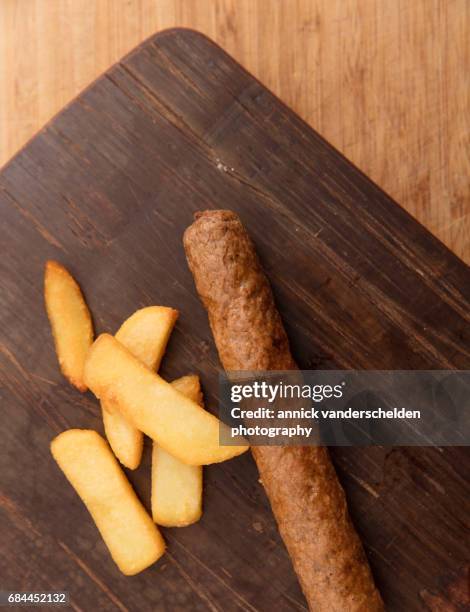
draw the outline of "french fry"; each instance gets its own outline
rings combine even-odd
[[[58,262],[50,260],[46,262],[44,284],[45,304],[51,327],[60,368],[65,377],[78,389],[83,392],[87,390],[83,379],[83,371],[86,355],[93,341],[93,329],[91,317],[79,286],[67,270]]]
[[[104,439],[96,431],[74,429],[63,432],[51,442],[51,452],[59,466],[88,509],[113,559],[124,575],[133,575],[143,570],[160,558],[165,549],[165,543],[155,524],[142,505]]]
[[[151,503],[153,520],[158,524],[169,527],[182,527],[198,521],[202,513],[202,466],[187,465],[171,455],[154,441],[152,453],[152,472]],[[198,375],[188,375],[173,381],[171,386],[203,407],[202,394]]]
[[[92,346],[88,354],[85,366],[85,382],[99,399],[114,402],[125,418],[159,444],[168,452],[185,463],[192,465],[201,465],[224,461],[244,452],[249,448],[243,439],[233,441],[238,443],[232,446],[219,446],[219,427],[225,427],[216,417],[206,411],[140,363],[121,343],[108,334],[102,334]]]
[[[178,311],[172,308],[160,306],[152,306],[138,310],[126,320],[115,334],[115,338],[129,350],[140,361],[151,370],[158,370],[170,336],[178,316]]]
[[[200,382],[199,375],[186,375],[172,381],[171,385],[181,393],[196,402],[199,406],[203,407],[204,405],[202,392]]]
[[[152,306],[138,310],[121,325],[115,336],[130,352],[146,366],[151,369],[158,369],[171,333],[178,316],[178,311],[171,308],[158,306]],[[143,449],[143,434],[125,418],[111,401],[101,401],[103,420],[106,436],[114,453],[121,463],[130,469],[136,469],[140,463]]]
[[[129,469],[134,470],[140,465],[143,449],[143,433],[134,427],[119,411],[111,402],[101,401],[103,423],[106,437],[115,455],[122,464]]]

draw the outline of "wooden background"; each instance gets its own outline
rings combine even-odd
[[[217,407],[218,360],[205,310],[197,297],[182,247],[182,235],[197,210],[224,206],[239,213],[254,242],[273,287],[296,360],[304,368],[415,369],[470,368],[470,269],[206,37],[188,30],[172,30],[154,37],[113,68],[65,110],[0,172],[0,245],[0,403],[2,407],[0,467],[0,590],[68,590],[74,611],[259,612],[306,610],[304,601],[249,454],[205,469],[204,515],[199,523],[185,529],[163,530],[170,547],[163,560],[145,572],[124,580],[112,563],[83,505],[57,468],[48,450],[51,437],[69,427],[89,427],[102,431],[99,405],[90,393],[80,395],[60,375],[42,298],[44,261],[57,258],[69,268],[83,288],[98,332],[115,330],[137,307],[158,303],[176,306],[181,312],[160,373],[169,380],[188,372],[200,373],[208,409]],[[465,448],[381,447],[332,449],[332,456],[389,612],[453,612],[468,599],[468,551],[464,533],[470,514],[469,455]],[[128,476],[143,502],[149,503],[149,447],[141,467]]]
[[[149,35],[175,25],[197,28],[216,41],[468,263],[470,259],[470,1],[464,0],[68,0],[0,0],[0,165],[7,160],[50,118],[105,69]]]

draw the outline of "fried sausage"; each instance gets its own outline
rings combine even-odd
[[[362,545],[349,517],[344,491],[339,483],[327,450],[321,447],[272,447],[254,446],[252,451],[282,537],[290,556],[310,609],[320,612],[376,612],[384,609],[380,595],[375,586]],[[296,369],[282,321],[276,308],[269,283],[262,269],[251,240],[237,215],[230,211],[214,210],[195,214],[195,222],[184,233],[184,245],[189,266],[193,274],[197,291],[206,309],[222,365],[227,371],[246,370],[252,371]]]

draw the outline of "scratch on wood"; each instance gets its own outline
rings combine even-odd
[[[70,597],[69,601],[69,605],[77,612],[83,612],[83,609],[76,604],[75,603]]]
[[[34,378],[52,386],[58,386],[58,383],[55,381],[50,380],[44,377],[43,377],[36,373],[31,373],[31,376]]]
[[[446,492],[445,488],[438,482],[430,476],[425,472],[424,471],[422,472],[426,480],[428,480],[435,489],[440,493],[444,495]]]
[[[58,544],[71,558],[89,577],[117,607],[123,612],[129,612],[129,609],[122,602],[90,568],[87,564],[70,549],[66,544],[59,540]]]
[[[10,192],[3,187],[1,187],[2,190],[6,195],[12,203],[13,205],[24,218],[32,223],[37,230],[40,235],[50,244],[55,247],[65,252],[65,248],[35,217],[29,210],[21,205],[14,197]]]
[[[10,517],[13,521],[23,532],[25,528],[31,532],[37,537],[41,537],[41,533],[37,529],[28,517],[24,515],[17,503],[9,497],[3,493],[0,493],[0,506],[8,513]]]
[[[195,143],[209,156],[212,157],[211,150],[205,142],[183,121],[182,117],[178,115],[157,96],[154,91],[150,89],[130,67],[121,62],[120,67],[125,74],[129,76],[138,89],[151,103],[163,117],[181,133],[186,135],[190,134]],[[107,74],[106,78],[148,115],[150,115],[148,107],[143,104],[138,98],[130,93],[128,89],[124,89],[122,84],[117,81],[113,74]]]
[[[25,381],[26,381],[38,391],[37,396],[41,395],[37,389],[37,385],[30,373],[26,371],[13,353],[4,345],[0,343],[0,351],[14,366],[20,373]],[[36,407],[42,414],[45,420],[56,433],[60,431],[67,426],[65,422],[60,423],[53,418],[49,412],[42,407],[42,403],[36,401]],[[56,417],[60,414],[56,413]],[[27,388],[27,385],[22,387]]]
[[[152,48],[156,50],[157,54],[162,58],[168,67],[170,72],[175,75],[175,77],[180,79],[186,83],[189,87],[203,99],[208,99],[207,92],[197,86],[197,84],[191,79],[176,65],[171,56],[167,53],[163,47],[158,45],[155,41],[152,45]]]
[[[234,595],[234,597],[245,605],[247,609],[253,612],[257,612],[257,609],[252,606],[242,595],[235,590],[224,580],[215,572],[208,566],[199,558],[195,555],[186,547],[182,543],[177,540],[174,540],[177,545],[185,551],[185,553],[199,565],[205,569],[211,576],[225,587],[228,591]]]
[[[370,485],[362,479],[356,475],[349,471],[348,475],[355,481],[365,490],[372,496],[377,499],[380,497],[380,494]]]
[[[208,594],[197,584],[177,561],[172,554],[167,551],[167,558],[169,558],[170,562],[173,563],[179,572],[190,587],[208,606],[210,610],[214,612],[218,612],[221,610],[215,604]]]

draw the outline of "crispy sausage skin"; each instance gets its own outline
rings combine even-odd
[[[251,447],[262,482],[271,504],[280,532],[291,558],[310,609],[320,612],[359,612],[380,611],[384,609],[381,598],[375,586],[363,548],[349,517],[344,493],[326,449],[319,447],[258,447]],[[194,223],[185,231],[184,245],[189,266],[193,274],[197,290],[206,309],[220,358],[225,370],[289,370],[297,367],[291,355],[288,340],[267,279],[261,267],[252,242],[237,215],[231,211],[211,210],[196,214]]]

